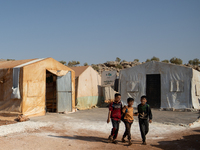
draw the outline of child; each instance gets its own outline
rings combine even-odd
[[[141,135],[143,141],[142,145],[146,145],[146,136],[149,130],[149,123],[153,122],[152,121],[152,115],[150,106],[147,103],[146,105],[147,99],[147,97],[146,96],[142,96],[141,99],[141,104],[139,104],[137,110],[138,108],[138,113],[139,123]],[[149,122],[148,120],[149,118]]]
[[[113,144],[117,144],[116,138],[117,138],[119,128],[119,124],[121,119],[121,112],[122,110],[121,95],[117,93],[115,94],[115,98],[114,102],[112,102],[109,106],[109,110],[107,122],[108,124],[110,121],[110,117],[111,119],[112,125],[113,127],[111,131],[111,134],[108,139],[110,140],[108,141],[115,143]]]
[[[133,116],[137,116],[137,114],[134,114],[134,110],[132,106],[133,106],[134,102],[134,99],[132,98],[128,98],[127,100],[128,106],[124,106],[123,110],[122,108],[122,113],[124,114],[123,121],[125,125],[125,127],[126,129],[122,138],[122,142],[125,142],[125,137],[128,136],[129,144],[130,145],[132,145],[131,140],[131,134],[130,129],[131,131],[131,126],[134,120]]]

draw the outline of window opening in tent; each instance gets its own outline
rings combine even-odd
[[[153,108],[160,108],[161,104],[161,81],[160,74],[149,74],[151,75],[146,75],[146,89],[147,103]]]
[[[57,97],[56,84],[57,76],[48,71],[46,71],[46,112],[57,112]]]

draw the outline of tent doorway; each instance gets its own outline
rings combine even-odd
[[[56,88],[57,90],[56,84],[57,76],[48,71],[46,71],[46,112],[57,112],[57,93]]]
[[[68,112],[72,111],[72,88],[71,75],[71,71],[70,71],[65,75],[61,76],[57,76],[48,71],[46,71],[46,112],[63,112],[68,111]]]
[[[160,108],[161,104],[161,81],[160,74],[149,74],[151,75],[146,75],[146,94],[148,101],[147,103],[153,108]]]

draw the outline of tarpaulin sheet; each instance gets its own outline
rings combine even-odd
[[[47,70],[54,74],[56,74],[60,72],[64,75],[64,73],[71,71],[71,82],[68,83],[71,84],[71,99],[72,111],[76,110],[75,109],[75,75],[74,71],[66,66],[63,65],[57,61],[51,58],[48,58],[38,62],[23,67],[23,106],[22,111],[24,115],[29,116],[36,116],[45,115],[46,111],[45,109],[46,105],[45,101],[46,95],[46,72]]]
[[[73,112],[75,109],[75,75],[74,71],[66,66],[63,65],[57,61],[52,58],[47,58],[45,59],[39,59],[32,61],[34,59],[30,60],[26,60],[14,61],[11,64],[10,62],[5,64],[5,67],[2,64],[0,67],[1,67],[5,69],[0,69],[0,113],[10,113],[12,112],[22,114],[28,116],[36,116],[45,115],[46,112],[45,109],[46,102],[45,104],[46,86],[46,71],[47,69],[52,70],[63,70],[66,72],[71,70],[72,98],[71,97]],[[16,88],[16,86],[20,88],[19,92],[20,92],[21,99],[11,99],[11,96],[13,92],[12,87]],[[18,68],[17,71],[17,76],[16,74],[13,78],[13,71],[15,75],[16,73],[14,68]],[[13,67],[11,68],[5,68],[6,67]],[[20,69],[20,73],[18,72]]]
[[[12,89],[13,91],[11,95],[11,99],[21,99],[19,87],[19,83],[20,69],[21,67],[37,62],[43,60],[44,58],[40,59],[33,60],[29,62],[24,63],[24,64],[19,65],[13,68],[13,85]]]
[[[197,97],[194,97],[194,94],[192,94],[195,90],[195,84],[197,84],[197,78],[200,82],[200,73],[190,68],[182,66],[164,63],[158,62],[153,62],[155,61],[151,62],[150,62],[130,68],[122,70],[120,72],[119,81],[120,79],[119,86],[119,92],[121,93],[123,102],[126,103],[126,99],[129,97],[133,97],[135,100],[134,106],[136,107],[140,102],[140,98],[142,95],[146,95],[146,75],[153,74],[160,74],[161,76],[161,108],[173,108],[177,109],[186,108],[194,108],[192,107],[199,109],[199,102]],[[193,76],[193,75],[195,71],[196,76],[194,80]],[[191,85],[192,83],[192,87],[191,89]]]
[[[53,74],[55,74],[57,76],[63,76],[67,74],[68,72],[68,70],[58,70],[46,69]]]
[[[93,68],[89,66],[84,72],[82,72],[78,78],[78,82],[76,82],[76,88],[77,86],[76,94],[76,98],[77,108],[80,109],[86,109],[91,108],[97,105],[98,105],[100,99],[102,100],[101,82],[101,77]]]
[[[109,87],[102,87],[103,94],[104,100],[104,102],[109,103],[113,101],[114,101],[114,97],[115,93],[114,89],[112,87],[108,86]]]

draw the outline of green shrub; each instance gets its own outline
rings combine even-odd
[[[178,65],[182,64],[182,60],[179,58],[174,57],[170,59],[170,62],[174,64],[178,64]]]

